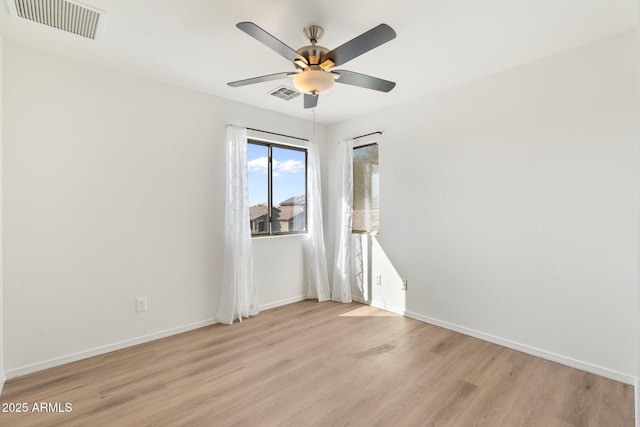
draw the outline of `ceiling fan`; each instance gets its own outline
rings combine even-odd
[[[304,108],[314,108],[318,102],[319,94],[328,90],[333,86],[334,81],[345,84],[386,92],[392,90],[395,86],[394,82],[346,70],[334,70],[333,67],[342,65],[355,58],[395,38],[397,33],[389,26],[383,23],[330,51],[326,48],[317,44],[324,34],[322,27],[315,25],[311,25],[304,28],[304,34],[309,40],[311,44],[295,50],[282,42],[252,22],[241,22],[235,26],[292,62],[297,71],[276,73],[227,83],[230,87],[237,87],[274,80],[293,77],[293,84],[296,89],[304,94]]]

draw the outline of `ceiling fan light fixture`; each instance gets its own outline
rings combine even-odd
[[[320,69],[308,69],[294,75],[293,80],[293,86],[299,91],[308,94],[318,94],[329,90],[333,85],[335,78],[335,74],[324,71]]]

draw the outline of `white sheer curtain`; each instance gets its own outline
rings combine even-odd
[[[328,274],[323,232],[322,211],[322,204],[320,164],[316,143],[311,143],[308,150],[307,169],[307,218],[308,222],[307,227],[308,232],[304,244],[304,250],[308,291],[308,299],[316,299],[320,302],[330,300],[330,294]]]
[[[250,220],[249,220],[248,183],[247,152],[247,137],[245,128],[228,125],[227,130],[226,153],[226,185],[224,231],[224,261],[221,294],[216,319],[221,323],[230,324],[237,320],[258,314],[255,285],[253,279]]]
[[[338,196],[339,200],[337,212],[336,233],[335,263],[332,287],[332,300],[345,303],[351,302],[351,284],[354,274],[354,265],[352,227],[353,167],[353,140],[347,140],[339,143],[337,153],[337,170]]]

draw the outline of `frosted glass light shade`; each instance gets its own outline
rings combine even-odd
[[[324,92],[330,89],[333,85],[335,77],[333,73],[323,71],[314,69],[308,69],[293,76],[293,85],[298,91],[309,94],[320,93]]]

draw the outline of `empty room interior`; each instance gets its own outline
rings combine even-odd
[[[0,425],[371,426],[638,426],[640,344],[640,152],[638,6],[637,0],[495,0],[357,1],[0,0],[1,277],[0,281]]]

